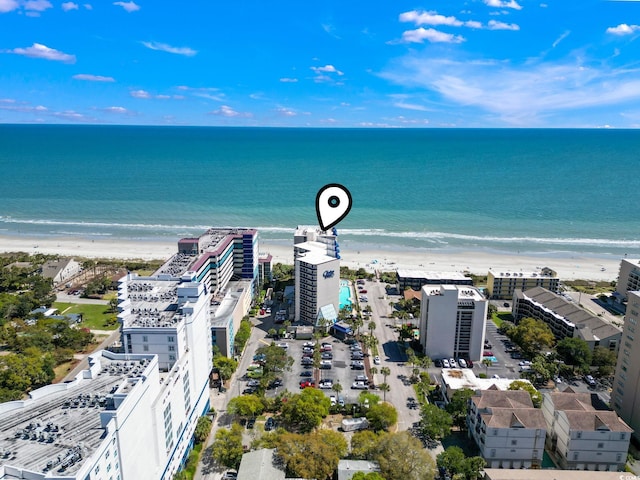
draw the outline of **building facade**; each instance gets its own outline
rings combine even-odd
[[[526,291],[516,290],[514,294],[512,309],[516,324],[522,319],[528,317],[544,321],[549,326],[557,340],[569,337],[581,338],[588,344],[592,351],[597,345],[612,351],[617,351],[622,334],[621,329],[562,297],[541,287],[535,287]]]
[[[339,294],[340,290],[340,257],[337,239],[337,232],[335,228],[330,232],[323,231],[316,227],[300,227],[296,229],[294,236],[295,291],[295,320],[301,322],[316,326],[331,326],[337,321],[340,304]]]
[[[523,390],[505,391],[491,389],[480,392],[472,397],[467,418],[468,434],[476,443],[489,468],[537,468],[541,467],[545,444],[546,430],[546,423],[541,410],[534,408],[529,393]]]
[[[251,304],[251,283],[247,281],[241,281],[239,282],[230,282],[228,286],[228,290],[223,299],[212,304],[210,312],[211,316],[211,332],[213,345],[217,346],[221,355],[229,357],[232,357],[236,355],[234,344],[235,335],[238,331],[243,317],[248,314]]]
[[[574,392],[570,387],[561,392],[544,393],[542,409],[549,434],[547,440],[548,449],[554,454],[562,469],[607,471],[621,471],[625,466],[632,430],[614,411],[598,409],[600,402],[592,397],[596,394]]]
[[[54,286],[62,284],[80,273],[82,269],[81,265],[72,258],[61,258],[57,260],[51,260],[44,263],[41,268],[41,273],[44,278],[50,278]]]
[[[623,326],[622,339],[618,355],[611,395],[611,405],[624,421],[635,431],[634,435],[640,439],[640,327],[640,291],[630,291],[628,294],[627,307]],[[637,335],[639,337],[639,341],[634,340]]]
[[[473,286],[472,279],[459,272],[436,272],[417,270],[397,269],[396,273],[400,292],[404,291],[408,288],[418,291],[425,285],[441,285],[445,284],[452,285],[462,285]]]
[[[538,272],[496,272],[489,270],[487,277],[487,293],[490,299],[500,299],[511,300],[516,289],[525,291],[531,288],[538,287],[542,287],[553,292],[558,292],[559,281],[555,271],[545,267]]]
[[[621,261],[617,284],[616,285],[616,296],[622,301],[626,301],[628,297],[626,292],[633,291],[640,291],[640,259],[628,259],[624,258]]]
[[[424,348],[425,354],[434,359],[441,358],[464,358],[476,361],[481,359],[484,342],[485,327],[488,307],[486,299],[473,287],[454,285],[442,285],[438,286],[422,286],[421,318],[420,323],[420,340]]]

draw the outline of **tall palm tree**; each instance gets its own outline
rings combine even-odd
[[[343,390],[342,386],[339,382],[335,382],[332,387],[332,390],[338,394]]]
[[[376,329],[376,325],[374,321],[370,321],[368,324],[368,328],[370,335],[374,336],[373,335],[373,331]]]
[[[370,374],[373,375],[377,374],[378,372],[378,368],[374,366],[370,368]]]
[[[493,363],[491,359],[485,357],[485,358],[482,359],[482,363],[485,367],[486,371],[487,376],[488,374],[488,367],[492,366]]]
[[[390,392],[390,387],[387,383],[383,383],[378,386],[378,387],[383,393],[383,401],[387,402],[386,401],[386,394],[389,390]]]
[[[391,374],[390,369],[389,367],[381,367],[380,372],[384,377],[384,382],[386,385],[387,376]]]

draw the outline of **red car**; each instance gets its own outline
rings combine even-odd
[[[315,386],[315,382],[309,381],[301,381],[300,384],[300,389],[309,388],[314,388]]]
[[[485,350],[483,353],[483,356],[494,356],[492,351]]]
[[[367,290],[365,289],[363,289],[359,291],[359,293],[364,294],[368,293],[367,292]]]

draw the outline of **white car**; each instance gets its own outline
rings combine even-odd
[[[367,390],[368,388],[367,384],[361,381],[357,381],[352,384],[351,388],[354,389]]]
[[[447,360],[446,358],[442,360],[443,369],[444,368],[450,368],[450,364],[448,358]]]
[[[333,406],[337,405],[337,399],[335,395],[331,395],[330,398],[330,402],[331,406]]]
[[[380,362],[380,357],[377,355],[375,356],[373,361],[375,365],[380,365],[381,361]]]
[[[284,342],[280,342],[275,345],[286,350],[286,349],[290,348],[289,347],[288,343]]]
[[[321,389],[331,389],[333,386],[333,381],[328,379],[326,379],[319,382],[318,387]]]
[[[458,361],[459,366],[462,368],[467,368],[467,364],[465,360],[462,358],[461,357]]]
[[[449,361],[450,367],[453,368],[457,368],[457,366],[456,362],[454,358],[450,358]]]

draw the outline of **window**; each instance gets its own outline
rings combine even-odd
[[[98,474],[100,470],[100,466],[99,465],[95,467],[94,472],[97,475]]]
[[[169,351],[175,351],[175,347],[174,345],[170,345],[168,348]]]
[[[603,442],[599,442],[597,445],[598,450],[599,449],[603,449],[604,448],[604,444]]]
[[[576,461],[579,459],[579,452],[574,452],[573,455],[573,460]]]
[[[108,464],[107,467],[106,471],[107,470],[108,473],[111,469],[111,464]]]
[[[617,462],[621,462],[622,458],[622,454],[618,453],[616,456],[616,460]]]
[[[623,431],[620,435],[620,440],[624,440],[626,439],[626,435]]]
[[[110,452],[111,451],[107,450],[105,455],[105,459],[108,459],[110,456]]]
[[[493,435],[496,436],[498,435],[498,430],[496,429],[493,430]]]
[[[171,343],[175,342],[175,337],[173,336],[168,336],[167,339],[169,343]]]
[[[176,360],[176,356],[174,354],[170,354],[169,356],[169,360],[171,361],[175,361]]]
[[[148,342],[148,336],[144,335],[142,338],[143,342]]]
[[[496,455],[496,449],[492,449],[490,453],[490,455],[491,457],[495,457]]]
[[[143,347],[143,351],[148,352],[149,350],[149,346],[146,344],[144,344]]]
[[[512,446],[516,446],[517,444],[517,440],[511,440],[511,444]]]
[[[576,433],[576,438],[580,439],[582,437],[582,433],[583,432],[579,431],[577,432]]]

